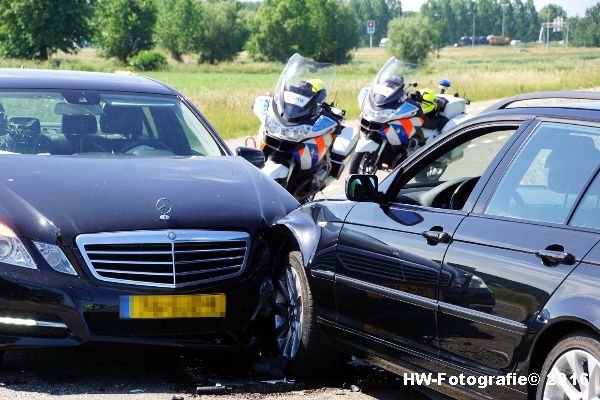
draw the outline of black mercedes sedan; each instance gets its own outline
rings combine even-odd
[[[418,151],[381,182],[373,175],[352,175],[347,179],[346,199],[321,201],[301,207],[286,218],[296,222],[296,229],[302,232],[298,251],[293,254],[303,305],[301,349],[293,363],[303,364],[320,338],[354,355],[396,373],[405,385],[424,386],[455,398],[540,399],[600,399],[600,106],[600,93],[576,92],[547,92],[511,98],[501,102]],[[320,347],[313,352],[325,354]]]
[[[68,346],[98,342],[114,342],[209,347],[250,346],[256,339],[254,321],[269,314],[266,303],[273,293],[270,235],[275,222],[299,206],[293,197],[244,158],[234,156],[197,109],[173,88],[148,78],[113,74],[63,71],[0,69],[0,350],[36,346]],[[264,161],[260,151],[240,147],[238,153],[257,165]]]

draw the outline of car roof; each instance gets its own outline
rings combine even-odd
[[[550,91],[546,92],[528,93],[507,98],[496,102],[481,113],[480,116],[491,118],[498,118],[502,116],[515,116],[519,115],[533,117],[562,118],[584,120],[596,122],[600,122],[600,92],[596,91]]]
[[[0,69],[0,90],[7,89],[44,89],[93,90],[133,92],[155,94],[175,94],[174,90],[168,86],[153,79],[126,73],[109,73],[38,69]]]
[[[496,120],[509,119],[520,120],[538,118],[549,118],[568,119],[595,122],[600,122],[600,106],[587,104],[582,105],[567,104],[563,105],[558,104],[550,106],[539,106],[517,107],[503,109],[494,111],[484,112],[469,120],[469,121],[484,120]]]

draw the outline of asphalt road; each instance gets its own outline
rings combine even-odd
[[[29,350],[8,353],[5,362],[0,369],[0,399],[12,400],[27,399],[56,399],[57,395],[63,400],[112,400],[116,399],[141,400],[172,400],[198,398],[195,394],[197,386],[214,386],[219,384],[232,389],[230,394],[217,396],[201,395],[201,399],[332,399],[427,400],[425,396],[409,388],[403,387],[396,376],[370,366],[350,363],[340,372],[339,377],[315,382],[262,382],[252,373],[253,365],[251,360],[239,354],[205,353],[194,351],[141,347],[118,347],[110,346],[47,350]]]

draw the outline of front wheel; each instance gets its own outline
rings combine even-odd
[[[538,387],[536,399],[541,400],[584,399],[600,399],[600,343],[596,337],[584,332],[579,332],[566,337],[557,344],[548,355],[541,371],[541,383]]]
[[[376,174],[378,167],[378,151],[369,153],[367,152],[358,152],[354,153],[349,165],[349,174]]]
[[[309,378],[330,375],[345,361],[346,357],[334,349],[327,343],[323,339],[320,329],[317,325],[312,296],[304,270],[301,253],[292,250],[289,254],[287,265],[283,266],[275,278],[275,303],[273,317],[273,324],[275,344],[275,350],[280,358],[286,362],[286,370],[293,376]]]

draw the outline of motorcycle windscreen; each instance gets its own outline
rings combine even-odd
[[[318,105],[326,100],[329,93],[333,93],[333,83],[335,76],[335,68],[333,64],[326,64],[310,61],[295,53],[288,61],[278,81],[274,98],[278,113],[290,120],[298,120],[313,117],[317,111]]]
[[[419,66],[415,64],[408,64],[400,61],[392,56],[384,65],[378,73],[371,87],[370,94],[371,101],[374,105],[379,107],[387,105],[393,105],[399,103],[403,98],[405,90],[405,84],[408,83],[407,79],[414,77],[419,70]]]

